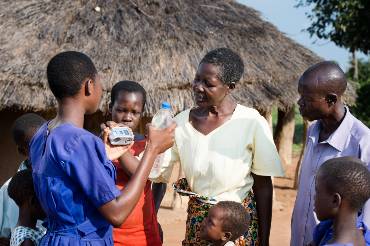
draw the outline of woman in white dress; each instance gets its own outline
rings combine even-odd
[[[186,228],[186,234],[182,245],[206,245],[207,243],[200,240],[199,235],[200,224],[207,214],[208,210],[215,202],[228,200],[239,202],[248,210],[252,219],[248,233],[237,240],[235,245],[268,245],[271,221],[272,207],[272,187],[271,176],[284,176],[280,160],[267,122],[256,110],[237,104],[230,94],[234,90],[244,71],[244,64],[239,55],[227,48],[220,48],[209,52],[201,61],[192,84],[195,99],[196,107],[182,112],[175,117],[177,125],[175,136],[175,145],[166,152],[160,175],[152,178],[158,182],[168,182],[174,163],[180,162],[185,175],[186,180],[181,180],[176,184],[177,188],[186,190],[198,194],[190,198],[188,206],[188,216]]]

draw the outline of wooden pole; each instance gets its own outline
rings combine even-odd
[[[277,123],[274,134],[274,139],[277,149],[282,160],[285,165],[290,165],[292,161],[293,141],[294,134],[295,128],[295,106],[292,107],[286,110],[287,111],[278,110],[278,116]]]
[[[356,51],[352,51],[352,64],[354,69],[354,73],[353,78],[356,82],[358,79],[359,72],[358,69],[358,61],[356,55]]]
[[[306,120],[304,120],[303,139],[303,145],[298,162],[296,167],[294,179],[294,183],[293,188],[296,189],[298,188],[299,179],[299,175],[302,159],[304,154],[305,146],[306,148],[307,131],[309,126],[309,122]]]

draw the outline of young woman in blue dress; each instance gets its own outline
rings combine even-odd
[[[111,161],[118,158],[130,148],[125,146],[113,147],[107,140],[110,129],[106,128],[103,134],[103,140],[83,129],[84,115],[96,112],[102,95],[102,87],[98,73],[93,63],[88,56],[80,52],[68,51],[54,56],[50,61],[47,68],[48,84],[58,103],[57,116],[41,127],[32,140],[30,154],[32,164],[35,192],[47,216],[46,224],[47,233],[41,241],[39,245],[113,245],[112,234],[112,225],[117,226],[121,225],[135,206],[145,185],[154,160],[157,155],[172,146],[175,124],[164,130],[156,130],[149,126],[147,146],[138,168],[128,184],[122,191],[115,187],[115,169]]]

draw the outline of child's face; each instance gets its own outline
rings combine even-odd
[[[204,220],[202,223],[200,235],[201,239],[213,242],[222,241],[225,233],[223,232],[222,227],[223,217],[223,213],[222,209],[217,207],[218,206],[213,206],[215,207],[210,208],[208,215]]]
[[[28,158],[29,156],[29,144],[31,140],[35,133],[36,133],[37,129],[36,129],[31,128],[27,130],[25,136],[23,137],[25,138],[20,141],[16,143],[17,148],[19,153],[25,157]]]
[[[92,95],[88,104],[89,104],[90,108],[87,110],[87,114],[91,114],[96,112],[98,110],[102,95],[102,88],[101,79],[99,74],[96,74],[96,75],[92,83],[91,90]]]
[[[29,152],[27,144],[25,141],[22,141],[22,143],[18,143],[16,144],[17,146],[18,153],[22,155],[27,158],[28,158]]]
[[[335,195],[328,192],[324,182],[323,181],[324,178],[319,172],[316,178],[316,182],[315,191],[316,189],[315,199],[314,210],[317,216],[317,217],[320,221],[328,219],[332,219],[335,215],[334,213],[336,204],[335,197]]]
[[[143,97],[141,93],[136,92],[132,92],[120,91],[114,103],[111,108],[112,120],[117,123],[122,123],[127,126],[131,128],[133,131],[137,131],[140,121],[142,113],[143,105]]]

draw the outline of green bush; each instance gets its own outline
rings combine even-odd
[[[358,80],[356,81],[358,84],[357,94],[356,105],[351,107],[351,112],[360,120],[370,128],[370,64],[369,60],[365,61],[360,59],[358,62]],[[348,78],[352,80],[354,71],[352,66],[347,73]]]
[[[362,85],[358,90],[357,88],[357,94],[358,96],[356,101],[356,105],[353,107],[351,107],[351,110],[356,117],[369,127],[370,127],[370,83]]]

